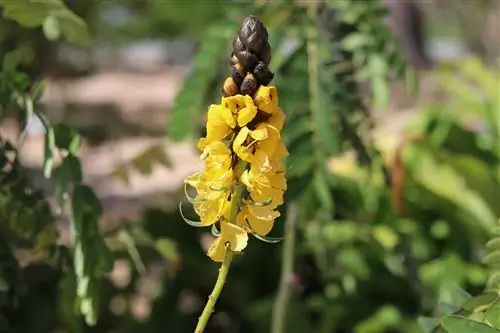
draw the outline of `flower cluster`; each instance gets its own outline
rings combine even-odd
[[[217,231],[218,236],[209,248],[208,256],[218,262],[223,261],[226,248],[239,253],[247,246],[248,234],[252,234],[262,239],[270,232],[279,213],[276,208],[283,203],[283,194],[287,187],[283,160],[289,154],[281,139],[280,133],[285,119],[284,111],[279,107],[277,89],[273,86],[260,86],[253,96],[240,94],[222,98],[221,103],[209,106],[206,128],[206,136],[198,141],[198,148],[202,151],[201,158],[204,162],[204,170],[187,177],[186,183],[196,188],[197,196],[191,200],[200,219],[199,226],[213,226],[219,224]]]

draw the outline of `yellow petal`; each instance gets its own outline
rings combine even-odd
[[[226,249],[224,245],[224,242],[221,237],[217,237],[212,243],[208,250],[207,254],[213,261],[218,262],[223,262],[225,254]]]
[[[240,181],[248,188],[246,189],[250,189],[254,186],[253,185],[251,182],[250,177],[249,170],[245,170],[241,175],[240,177]]]
[[[279,174],[269,175],[268,178],[270,182],[270,185],[274,188],[282,190],[286,190],[287,189],[287,185],[286,178],[284,174],[285,173],[277,173]]]
[[[254,216],[250,214],[246,216],[249,227],[252,231],[257,234],[261,236],[266,236],[272,229],[274,224],[273,221],[268,221],[259,219]]]
[[[272,86],[260,86],[258,90],[255,95],[254,101],[258,108],[260,110],[267,113],[273,113],[277,110],[278,106],[278,95],[276,87]]]
[[[267,128],[268,137],[264,140],[259,142],[258,149],[264,151],[266,155],[270,156],[274,156],[273,155],[277,146],[280,141],[280,135],[278,131],[273,127],[268,125]]]
[[[250,149],[242,145],[245,143],[245,142],[250,132],[250,131],[247,127],[243,127],[238,134],[235,139],[233,143],[233,150],[239,158],[240,158],[245,161],[250,162],[253,156],[253,155]]]
[[[239,126],[242,127],[246,125],[255,118],[255,117],[257,113],[257,108],[252,101],[251,105],[249,105],[240,110],[239,109],[237,120]]]
[[[276,145],[275,149],[272,156],[274,158],[281,160],[288,156],[289,154],[289,153],[286,147],[282,141],[279,141]]]
[[[222,195],[218,198],[213,200],[201,201],[203,202],[193,204],[194,209],[196,213],[200,216],[200,220],[201,224],[207,226],[211,225],[220,220],[227,197],[227,195]],[[207,193],[214,194],[219,194],[215,191],[211,191]]]
[[[189,176],[185,179],[185,183],[189,184],[190,186],[197,187],[199,186],[201,178],[201,174],[200,171]]]
[[[281,215],[278,211],[274,211],[265,206],[261,207],[255,206],[248,206],[248,213],[259,219],[268,221],[272,221]]]
[[[220,141],[226,137],[236,125],[236,122],[234,117],[230,110],[220,105],[211,105],[208,111],[207,124],[206,123],[207,135],[206,140],[209,142],[216,141]]]
[[[267,137],[268,139],[268,133],[267,126],[263,126],[259,125],[256,129],[250,132],[250,136],[254,139],[260,141],[265,140]]]
[[[222,105],[217,105],[215,104],[210,106],[208,112],[207,123],[214,122],[220,122],[225,124],[232,128],[236,127],[236,123],[235,118],[230,109],[227,108]]]
[[[285,114],[282,109],[278,107],[276,111],[274,112],[273,113],[268,122],[271,125],[280,131],[283,127],[285,120]]]
[[[229,247],[232,251],[239,252],[246,248],[248,240],[248,235],[246,231],[242,228],[234,224],[225,222],[227,223],[221,223],[221,236],[225,243],[229,243]]]
[[[245,100],[244,95],[238,94],[236,95],[222,98],[221,105],[228,109],[233,113],[235,114],[241,109],[245,107]]]

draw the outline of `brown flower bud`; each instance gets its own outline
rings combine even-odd
[[[258,87],[258,83],[256,79],[253,74],[249,73],[248,73],[245,77],[241,85],[240,90],[242,94],[251,96],[256,92]]]
[[[233,96],[237,95],[239,93],[239,89],[232,77],[228,77],[225,81],[222,88],[222,94],[224,97]]]

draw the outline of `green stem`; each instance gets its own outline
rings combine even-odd
[[[274,304],[271,333],[283,333],[285,330],[285,326],[287,310],[290,297],[291,284],[290,283],[293,272],[293,265],[295,242],[295,236],[297,212],[296,203],[290,203],[288,207],[286,226],[287,230],[287,234],[285,235],[283,247],[283,261],[280,282],[277,297]]]
[[[227,248],[222,266],[220,267],[219,272],[216,283],[212,292],[198,321],[195,331],[195,333],[200,333],[204,332],[204,330],[212,313],[214,312],[214,308],[217,300],[224,286],[229,270],[230,266],[233,256],[233,252]]]
[[[212,313],[214,312],[214,308],[217,301],[224,286],[233,256],[233,252],[226,245],[226,251],[223,262],[219,270],[218,276],[214,287],[210,295],[203,311],[198,321],[195,331],[195,333],[203,333]],[[235,223],[243,192],[244,186],[243,184],[238,183],[233,193],[233,199],[231,200],[232,204],[229,219],[229,223]],[[238,180],[241,174],[244,170],[246,166],[246,162],[240,162],[235,168],[235,174]]]

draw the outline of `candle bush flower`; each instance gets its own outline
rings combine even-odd
[[[223,263],[216,286],[201,317],[196,332],[202,332],[222,287],[232,254],[243,251],[247,246],[249,234],[265,241],[272,241],[266,237],[272,229],[275,219],[281,216],[277,209],[283,202],[283,195],[287,188],[283,159],[289,154],[279,135],[285,120],[285,114],[280,107],[277,88],[269,84],[273,77],[268,67],[271,58],[267,30],[256,16],[248,16],[243,22],[238,34],[234,40],[231,61],[233,68],[232,75],[226,79],[223,85],[221,102],[210,106],[208,110],[206,129],[206,136],[199,140],[198,145],[204,165],[203,170],[188,177],[184,183],[195,188],[197,195],[193,198],[189,198],[200,220],[196,222],[183,218],[190,224],[196,226],[212,226],[213,233],[217,236],[208,250],[208,255],[212,260]]]

